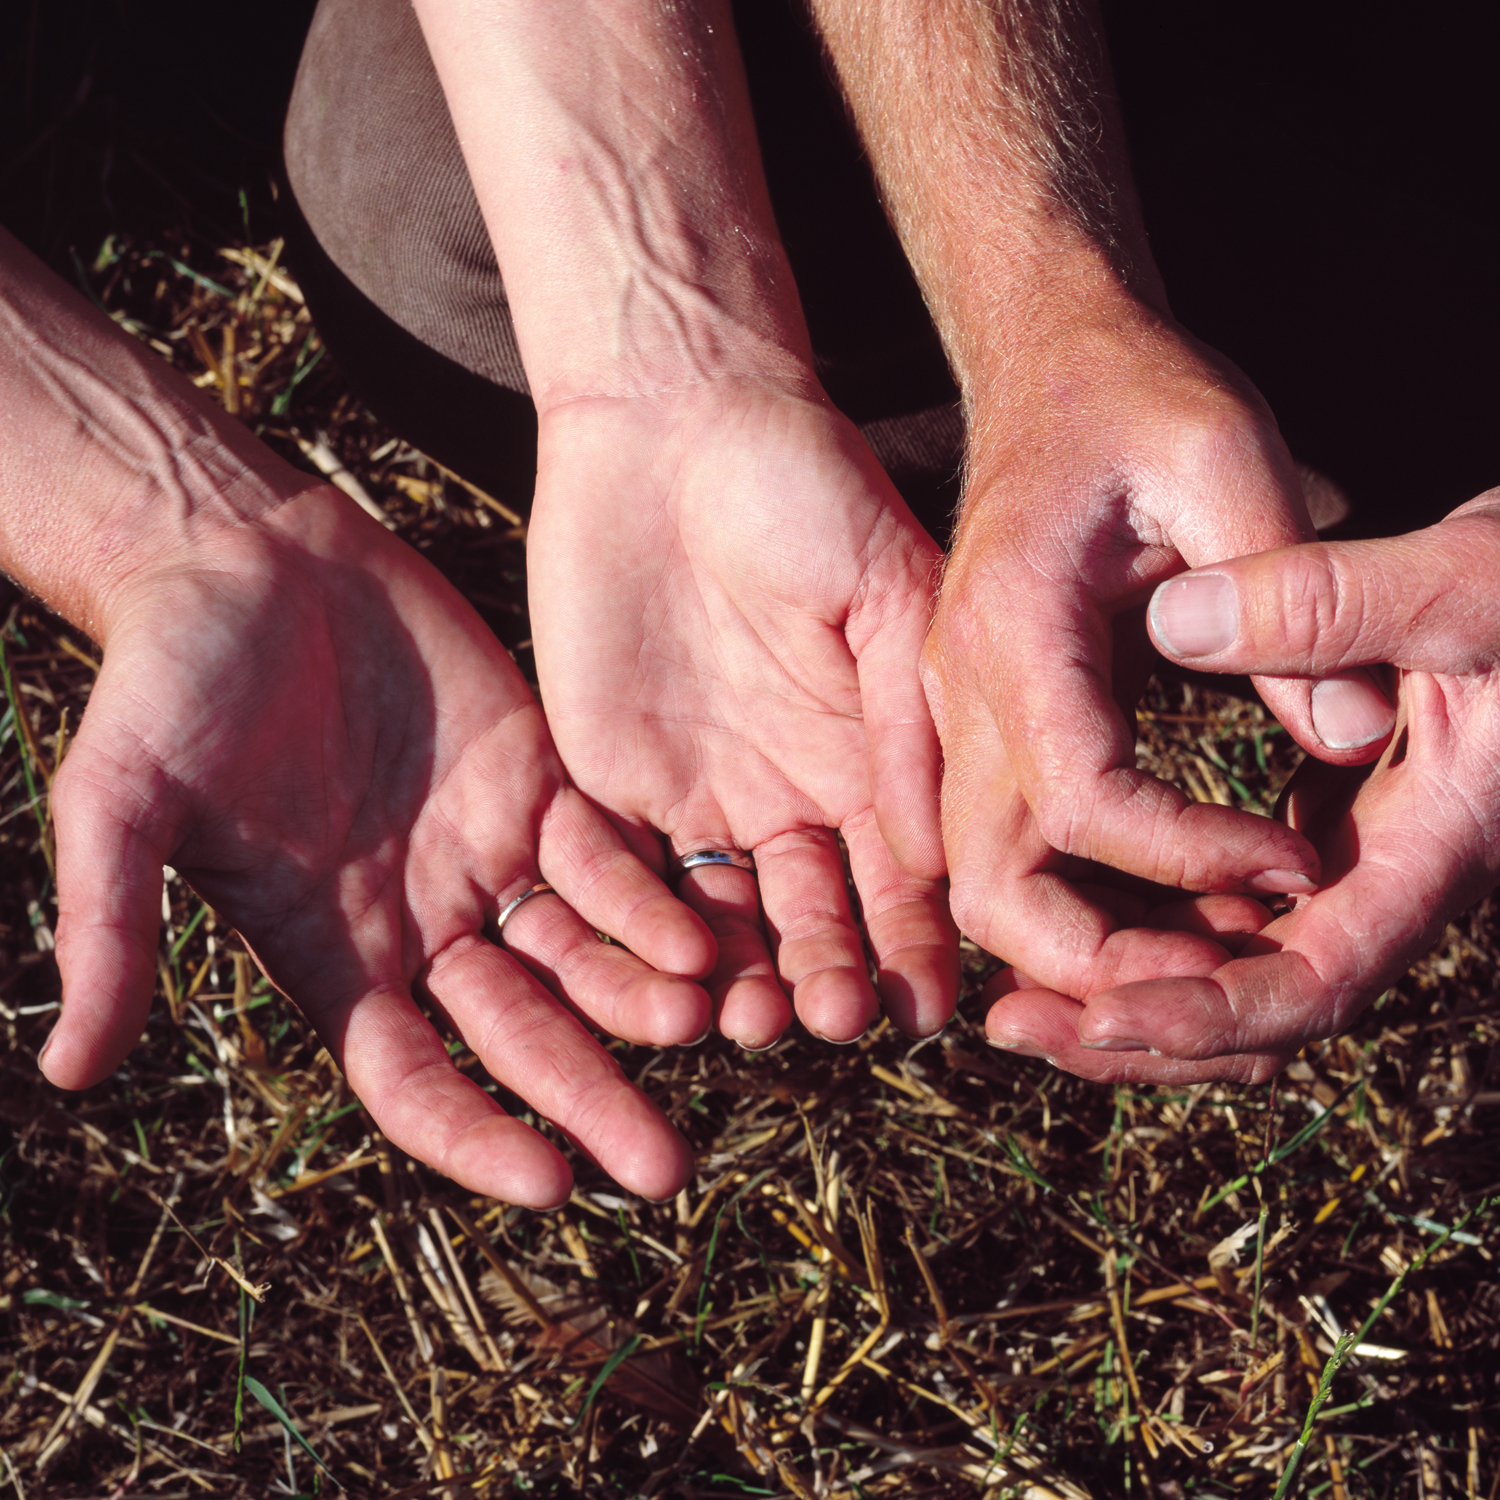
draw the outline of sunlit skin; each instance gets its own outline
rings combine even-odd
[[[567,1197],[570,1172],[559,1151],[458,1072],[417,997],[440,1011],[492,1074],[581,1145],[626,1187],[656,1199],[676,1191],[692,1168],[686,1145],[583,1024],[656,1046],[695,1041],[711,1024],[710,1000],[696,982],[716,961],[712,936],[567,779],[534,696],[489,629],[429,565],[341,494],[289,466],[0,233],[0,375],[9,421],[0,473],[0,564],[103,647],[103,666],[49,802],[56,832],[62,1013],[41,1060],[46,1076],[66,1089],[89,1086],[117,1067],[141,1033],[155,987],[163,865],[170,863],[243,935],[273,980],[305,1010],[378,1125],[395,1144],[475,1191],[543,1207]],[[510,897],[543,879],[557,888],[516,911],[498,947],[486,927]],[[595,928],[626,946],[599,944]]]
[[[539,683],[560,752],[579,785],[653,861],[712,846],[753,850],[758,870],[695,870],[678,888],[714,929],[720,960],[709,982],[722,1032],[751,1049],[773,1043],[796,1014],[817,1037],[851,1042],[885,1009],[895,1024],[920,1036],[940,1028],[957,1000],[957,934],[947,910],[938,817],[939,748],[917,671],[940,558],[850,424],[831,408],[816,381],[807,329],[768,199],[728,4],[665,7],[659,0],[601,0],[580,10],[513,3],[468,8],[423,0],[416,6],[493,242],[540,426],[539,471],[528,548],[529,592]],[[838,838],[844,838],[862,911],[852,912]]]
[[[1145,679],[1143,612],[1156,586],[1185,569],[1314,538],[1295,468],[1265,404],[1242,374],[1175,323],[1140,220],[1097,28],[1085,9],[1043,10],[1001,0],[812,0],[846,94],[962,388],[968,425],[965,501],[922,665],[944,752],[942,823],[957,923],[982,946],[1016,964],[1026,985],[1081,999],[1139,981],[1194,982],[1218,971],[1271,917],[1254,896],[1311,896],[1324,876],[1318,851],[1298,831],[1230,809],[1201,805],[1138,771],[1128,711]],[[1065,1045],[1058,1023],[1027,1041],[1009,1028],[1024,1002],[1012,996],[997,1010],[991,1037],[1021,1042],[1089,1076],[1265,1076],[1280,1051],[1247,1032],[1189,1070],[1142,1054],[1123,1064]],[[1260,676],[1257,684],[1271,709],[1296,733],[1310,725],[1311,681]],[[1373,682],[1355,673],[1345,691],[1371,714],[1385,712]],[[1315,1031],[1328,1013],[1309,995],[1295,1025]],[[1366,747],[1322,749],[1343,764],[1367,758]]]
[[[723,1032],[750,1047],[768,1045],[791,1019],[781,978],[812,1033],[839,1043],[857,1038],[884,1008],[900,1028],[929,1035],[949,1018],[957,991],[956,943],[944,882],[908,872],[891,848],[941,874],[934,824],[939,748],[915,672],[939,557],[856,433],[828,404],[757,388],[716,385],[682,398],[565,405],[543,418],[541,478],[531,535],[531,593],[539,678],[557,743],[582,789],[641,832],[662,829],[675,851],[730,844],[755,851],[756,876],[728,868],[695,871],[679,888],[713,928],[721,956],[710,982]],[[835,830],[843,834],[877,971],[878,996],[848,897]]]
[[[1318,551],[1293,466],[1267,408],[1241,374],[1175,324],[1144,239],[1088,26],[1038,39],[1003,0],[813,0],[963,390],[969,432],[964,509],[934,615],[937,556],[858,436],[826,402],[765,190],[727,5],[601,0],[584,7],[417,5],[491,234],[541,424],[529,561],[539,679],[553,731],[495,639],[427,566],[334,492],[290,472],[188,390],[155,383],[121,334],[6,259],[10,441],[0,483],[0,563],[105,646],[105,667],[55,793],[64,1010],[43,1066],[67,1087],[102,1077],[139,1034],[153,983],[161,864],[171,862],[242,931],[273,978],[307,1010],[384,1131],[471,1188],[531,1204],[557,1203],[569,1186],[563,1159],[455,1071],[417,1000],[437,1006],[488,1067],[637,1192],[668,1195],[691,1169],[684,1145],[571,1012],[618,1036],[662,1045],[696,1039],[712,1021],[747,1048],[770,1044],[797,1014],[817,1037],[849,1042],[883,1009],[914,1036],[940,1028],[957,996],[957,924],[1017,966],[992,989],[991,1039],[1099,1078],[1265,1077],[1301,1042],[1339,1027],[1496,868],[1490,665],[1494,498],[1418,539]],[[1361,666],[1389,659],[1406,669],[1407,758],[1370,778],[1343,830],[1320,849],[1292,828],[1189,800],[1136,771],[1129,721],[1151,601],[1155,645],[1208,670],[1249,671],[1298,741],[1339,766],[1380,755],[1391,709]],[[1162,634],[1164,586],[1187,568],[1231,579],[1242,611],[1232,645],[1183,654]],[[672,857],[703,847],[752,849],[759,869],[696,871],[668,892]],[[557,888],[518,911],[500,948],[483,934],[497,907],[541,878]],[[1276,921],[1257,895],[1296,903]]]
[[[987,1022],[992,1040],[1044,1055],[1090,1077],[1175,1080],[1206,1076],[1264,1077],[1305,1042],[1340,1031],[1427,949],[1450,919],[1495,886],[1500,871],[1500,609],[1493,580],[1500,576],[1500,492],[1492,489],[1435,526],[1390,540],[1302,546],[1224,563],[1185,577],[1228,580],[1227,647],[1202,654],[1177,651],[1152,610],[1156,646],[1185,664],[1216,671],[1297,674],[1305,683],[1384,662],[1399,668],[1404,724],[1394,745],[1389,730],[1358,750],[1335,758],[1317,732],[1317,708],[1291,728],[1306,749],[1323,759],[1380,759],[1347,813],[1325,839],[1323,885],[1207,974],[1099,986],[1082,1003],[1029,982],[997,1003]]]
[[[675,1191],[690,1166],[683,1142],[537,975],[546,975],[588,1022],[612,1034],[656,1045],[693,1041],[710,1023],[707,995],[695,984],[651,969],[702,974],[714,959],[710,937],[566,780],[533,695],[487,628],[430,567],[334,491],[322,486],[281,506],[252,534],[230,537],[191,567],[144,574],[111,611],[103,669],[53,794],[59,865],[58,953],[65,1003],[42,1066],[63,1087],[87,1086],[115,1068],[140,1034],[154,989],[162,864],[169,862],[241,933],[269,974],[306,1012],[377,1124],[397,1145],[476,1191],[541,1207],[567,1196],[570,1172],[555,1148],[458,1073],[412,992],[425,992],[494,1076],[559,1126],[626,1186],[655,1198]],[[529,900],[507,924],[504,948],[483,936],[497,903],[544,877],[559,895]],[[599,944],[596,926],[635,950]]]
[[[1105,866],[1161,886],[1202,893],[1311,892],[1320,874],[1317,853],[1293,830],[1225,808],[1202,804],[1136,770],[1134,733],[1123,711],[1145,682],[1140,610],[1154,585],[1192,563],[1311,536],[1293,466],[1262,404],[1236,372],[1122,299],[1120,307],[1079,320],[1062,316],[1045,368],[1012,367],[1003,428],[991,418],[992,445],[975,458],[970,490],[925,658],[927,686],[945,748],[944,824],[958,923],[978,942],[1067,993],[1085,993],[1105,974],[1145,977],[1159,964],[1176,973],[1222,956],[1126,923],[1067,878],[1072,861]]]

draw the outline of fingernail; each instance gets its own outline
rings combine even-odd
[[[1298,871],[1278,869],[1268,869],[1248,878],[1245,883],[1248,890],[1264,894],[1310,894],[1318,889],[1316,882],[1304,873]]]
[[[735,1045],[743,1052],[752,1055],[768,1051],[776,1045],[776,1040],[757,1046],[753,1046],[735,1038]]]
[[[1191,574],[1166,582],[1157,588],[1149,608],[1151,625],[1160,645],[1171,655],[1192,658],[1215,654],[1232,645],[1240,629],[1237,593],[1233,580],[1224,574]]]
[[[868,1028],[850,1039],[838,1039],[829,1037],[814,1030],[812,1034],[820,1040],[831,1045],[840,1046],[851,1046],[861,1041],[866,1034]]]
[[[690,1048],[699,1046],[710,1036],[713,1030],[712,1022],[710,1022],[699,1035],[682,1045]]]
[[[1086,1049],[1110,1052],[1155,1052],[1147,1043],[1122,1037],[1107,1037],[1092,1041],[1079,1040]]]
[[[1311,713],[1314,729],[1325,745],[1334,750],[1347,750],[1365,746],[1387,735],[1395,725],[1396,711],[1367,674],[1360,672],[1321,680],[1313,687],[1311,695]]]
[[[37,1059],[39,1067],[43,1064],[46,1057],[53,1043],[55,1036],[56,1026],[50,1031],[39,1052]]]
[[[947,1028],[946,1022],[927,1032],[911,1031],[904,1034],[915,1041],[929,1041],[942,1035]]]
[[[1013,1054],[1038,1059],[1045,1059],[1044,1052],[1025,1040],[1004,1040],[986,1037],[987,1046]]]

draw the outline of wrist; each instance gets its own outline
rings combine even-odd
[[[401,546],[337,489],[288,467],[289,482],[281,486],[260,475],[246,473],[179,514],[171,526],[161,524],[159,493],[137,498],[102,526],[98,553],[106,564],[92,577],[86,602],[91,622],[85,626],[74,611],[46,598],[46,602],[86,629],[107,653],[111,638],[144,610],[153,611],[179,580],[219,576],[235,589],[273,599],[288,567],[297,567],[298,561],[356,563],[371,545]],[[70,579],[79,576],[77,559],[66,567]]]
[[[28,590],[93,638],[103,640],[115,599],[140,573],[180,564],[208,532],[253,521],[313,483],[55,277],[16,242],[0,232],[0,405],[6,416],[0,435],[0,565]]]
[[[597,434],[607,442],[611,434],[652,439],[657,445],[688,444],[727,422],[744,423],[751,413],[766,414],[786,404],[835,412],[809,361],[794,357],[751,359],[747,356],[741,365],[681,374],[681,378],[640,388],[580,389],[567,398],[539,406],[539,468],[566,461],[579,434]]]
[[[144,420],[107,423],[116,441],[88,445],[67,489],[90,499],[69,515],[45,514],[29,518],[54,545],[43,547],[39,536],[18,548],[31,562],[17,569],[19,579],[59,613],[106,647],[115,618],[161,575],[247,566],[257,538],[265,539],[275,516],[297,497],[322,495],[324,505],[343,499],[334,489],[287,463],[202,397],[157,388],[148,401],[132,403],[132,392],[118,393],[118,401]],[[95,416],[116,393],[96,397]]]
[[[150,577],[198,568],[221,553],[229,537],[252,534],[289,499],[313,488],[330,489],[278,458],[239,428],[243,443],[220,441],[222,435],[192,423],[176,423],[184,414],[158,402],[133,436],[143,440],[126,448],[106,442],[87,443],[65,474],[51,474],[55,504],[37,504],[10,494],[1,498],[0,561],[17,582],[101,645],[106,644],[114,618]],[[102,398],[96,398],[93,416],[99,416]]]
[[[1152,455],[1164,459],[1164,445],[1180,444],[1175,465],[1191,467],[1204,455],[1200,445],[1229,441],[1237,434],[1257,446],[1280,447],[1275,421],[1259,392],[1235,365],[1201,342],[1157,306],[1118,283],[1080,279],[1039,288],[1004,331],[986,331],[964,394],[969,435],[967,493],[980,493],[1012,480],[1017,459],[1028,453],[1061,475],[1093,460],[1120,468]]]
[[[694,400],[694,391],[745,384],[802,391],[813,385],[811,348],[789,267],[778,246],[745,249],[734,259],[700,248],[675,259],[658,245],[656,261],[648,266],[624,256],[599,255],[588,273],[569,279],[564,299],[559,286],[531,289],[524,282],[511,293],[519,343],[539,418],[564,405],[594,398]],[[693,266],[691,258],[712,253],[716,264]]]
[[[664,522],[721,547],[729,535],[763,541],[750,515],[787,503],[798,493],[842,502],[854,493],[894,493],[859,433],[829,401],[809,370],[796,380],[726,377],[647,397],[580,400],[546,412],[539,425],[538,468],[531,533],[543,552],[550,537],[569,536],[569,545],[599,545],[597,538],[610,534],[629,547]]]
[[[953,342],[962,348],[960,382],[966,402],[972,409],[1042,393],[1055,385],[1048,372],[1060,361],[1070,371],[1102,370],[1123,352],[1143,351],[1180,335],[1164,298],[1124,278],[1102,248],[1074,234],[1044,244],[1033,240],[983,254],[982,265],[953,300],[949,317],[954,326]]]

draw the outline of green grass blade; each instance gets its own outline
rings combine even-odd
[[[1226,1185],[1202,1204],[1198,1212],[1203,1213],[1216,1206],[1231,1194],[1248,1185],[1252,1179],[1299,1150],[1330,1124],[1337,1109],[1355,1089],[1357,1081],[1346,1085],[1328,1107],[1316,1116],[1294,1136],[1247,1172]]]
[[[249,1335],[249,1299],[242,1287],[239,1292],[239,1356],[235,1390],[234,1419],[232,1438],[232,1447],[235,1454],[239,1454],[242,1447],[243,1410]],[[236,1236],[237,1258],[238,1261],[238,1236]]]
[[[200,903],[199,909],[183,929],[173,944],[168,957],[175,965],[184,947],[208,914],[209,908],[206,904]]]
[[[22,712],[13,681],[3,636],[0,636],[0,679],[11,714],[30,805],[34,807],[42,800],[37,788],[27,738],[21,731],[20,722]]]
[[[1359,1338],[1356,1334],[1346,1332],[1339,1339],[1324,1368],[1317,1390],[1310,1403],[1302,1430],[1293,1448],[1273,1496],[1273,1500],[1282,1500],[1290,1486],[1303,1454],[1310,1440],[1318,1414],[1329,1398],[1333,1379]]]
[[[597,1395],[611,1375],[632,1354],[642,1341],[642,1336],[638,1334],[616,1348],[610,1355],[596,1376],[587,1393],[573,1424],[575,1428],[583,1419]]]
[[[245,1389],[278,1421],[314,1462],[342,1490],[342,1485],[333,1472],[323,1461],[300,1432],[292,1419],[261,1382],[248,1374],[244,1380]],[[606,1365],[606,1371],[612,1370],[613,1365]]]

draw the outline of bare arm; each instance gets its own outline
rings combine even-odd
[[[681,884],[719,936],[721,967],[711,981],[723,1030],[749,1047],[769,1045],[790,1020],[783,985],[812,1030],[837,1041],[858,1036],[877,1008],[833,830],[847,843],[886,1002],[900,1025],[925,1034],[944,1022],[954,1002],[956,946],[938,881],[944,870],[936,822],[937,742],[916,671],[937,555],[854,430],[829,405],[813,373],[805,324],[766,193],[729,5],[606,0],[564,7],[541,0],[419,0],[417,7],[495,247],[540,419],[538,483],[528,550],[533,628],[542,697],[569,772],[650,851],[664,833],[673,854],[734,846],[755,851],[756,879],[732,867],[693,872]]]
[[[206,532],[263,519],[284,500],[310,487],[309,478],[281,460],[141,345],[123,334],[0,229],[0,407],[6,415],[0,440],[0,563],[13,577],[98,641],[106,638],[112,607],[133,573],[166,558],[185,560]]]
[[[579,397],[664,392],[732,373],[806,384],[811,358],[798,297],[772,217],[728,4],[669,5],[657,0],[595,0],[568,8],[532,0],[418,0],[417,6],[503,273],[526,369],[540,412]]]
[[[1164,313],[1165,299],[1146,242],[1130,181],[1093,7],[1065,0],[811,0],[829,51],[872,158],[886,201],[942,334],[972,418],[981,417],[1015,372],[1005,369],[1030,342],[1030,332],[1053,300],[1090,293],[1108,298],[1122,285]]]
[[[597,926],[674,971],[703,972],[712,960],[708,936],[566,781],[534,697],[488,629],[430,567],[340,495],[289,466],[0,233],[0,566],[104,645],[104,663],[51,794],[57,853],[62,1013],[41,1057],[48,1078],[66,1088],[86,1087],[113,1070],[140,1034],[155,984],[163,864],[170,862],[238,929],[279,986],[301,1004],[390,1139],[476,1190],[540,1206],[567,1196],[569,1171],[557,1152],[459,1073],[412,998],[419,979],[494,1074],[570,1131],[626,1184],[655,1197],[676,1188],[689,1161],[679,1137],[586,1031],[517,960],[524,955],[605,1030],[659,1042],[691,1040],[709,1021],[703,991],[594,938]],[[479,935],[499,905],[543,877],[564,897],[529,902],[506,927],[504,949]]]
[[[1074,996],[1163,972],[1199,973],[1227,952],[1206,933],[1253,920],[1244,901],[1165,939],[1135,924],[1163,901],[1122,890],[1113,871],[1200,893],[1311,892],[1320,876],[1315,850],[1292,830],[1193,802],[1136,770],[1130,713],[1151,664],[1139,611],[1154,585],[1184,567],[1309,539],[1312,534],[1294,468],[1264,403],[1240,373],[1174,323],[1148,250],[1126,167],[1095,19],[1089,6],[1016,0],[812,0],[834,63],[963,388],[970,439],[964,507],[923,667],[946,755],[942,821],[960,927],[1055,989]],[[1313,733],[1307,681],[1261,679],[1266,698],[1299,740],[1346,764],[1378,754],[1379,744],[1330,748]],[[1354,697],[1379,695],[1356,673]]]

